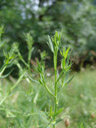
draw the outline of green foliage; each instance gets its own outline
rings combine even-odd
[[[82,128],[84,128],[84,126],[82,122],[79,127]]]
[[[8,53],[4,51],[3,54],[4,52],[4,56],[5,58],[4,63],[0,70],[0,78],[3,78],[8,76],[11,72],[4,76],[2,76],[6,68],[11,67],[14,62],[14,60],[16,57],[15,53],[15,49],[13,46],[12,48]],[[0,27],[0,37],[1,37],[2,37],[2,35],[4,32],[4,27],[2,27],[4,26]],[[0,43],[3,43],[2,42],[2,39],[0,38],[0,39]],[[0,49],[2,46],[2,44],[1,44],[1,45]]]
[[[80,73],[75,73],[76,78],[75,76],[73,83],[72,81],[70,85],[66,87],[72,78],[69,79],[69,72],[71,67],[70,60],[70,48],[62,48],[60,51],[59,47],[61,42],[60,37],[61,39],[61,34],[57,32],[56,32],[54,36],[48,40],[50,44],[50,40],[53,47],[54,51],[52,51],[53,57],[54,76],[52,76],[48,78],[45,69],[45,60],[48,54],[45,52],[40,53],[41,61],[37,60],[36,68],[35,66],[34,68],[36,72],[32,73],[31,69],[31,65],[29,61],[29,60],[26,62],[20,52],[18,47],[19,47],[17,43],[13,43],[12,47],[9,52],[4,51],[4,57],[3,65],[0,69],[0,121],[1,119],[0,127],[4,128],[7,127],[32,128],[37,127],[45,128],[60,127],[64,127],[64,125],[66,125],[64,120],[69,119],[70,123],[70,128],[78,127],[82,128],[87,127],[95,127],[96,123],[95,115],[96,113],[95,97],[96,95],[95,88],[96,82],[95,77],[96,71],[84,71]],[[11,65],[15,65],[18,67],[19,71],[19,76],[17,80],[12,78],[11,77],[11,82],[7,81],[8,80],[2,79],[8,77],[12,71],[12,67],[10,71],[9,73],[4,75],[5,68],[11,67],[13,66]],[[32,44],[26,45],[29,49],[28,53],[31,54],[32,51],[33,41],[29,33],[26,36],[26,41],[28,41]],[[57,58],[59,53],[61,53],[62,58],[61,59],[61,71],[58,71],[57,66],[58,59]],[[50,49],[51,49],[50,45],[49,44]],[[2,43],[2,38],[1,41]]]
[[[37,2],[33,0],[22,0],[24,1],[18,0],[11,1],[9,0],[3,0],[5,1],[0,1],[0,9],[1,7],[0,14],[0,24],[4,24],[4,25],[6,29],[6,36],[10,41],[10,48],[12,43],[12,42],[17,41],[15,42],[19,42],[19,46],[24,58],[26,58],[27,50],[26,45],[23,45],[25,41],[23,37],[23,33],[31,32],[33,39],[36,44],[34,46],[36,50],[34,50],[34,56],[36,56],[40,53],[37,53],[37,49],[44,50],[45,50],[50,53],[50,51],[47,47],[45,40],[47,40],[47,35],[52,35],[55,31],[56,30],[61,30],[62,28],[62,39],[61,48],[64,45],[70,46],[73,52],[72,51],[72,56],[74,63],[78,63],[74,61],[75,56],[79,61],[82,58],[86,60],[87,56],[85,58],[85,52],[89,51],[88,52],[89,54],[90,50],[92,50],[96,51],[96,36],[95,38],[96,32],[96,22],[95,24],[96,18],[96,5],[94,1],[94,0],[67,0],[69,1],[63,0],[64,1],[60,0],[61,1],[55,0],[38,0]],[[22,44],[24,48],[22,50]],[[89,55],[89,61],[90,59],[90,53]],[[54,48],[50,47],[52,48],[51,51]],[[50,44],[51,45],[51,41]]]
[[[25,127],[32,128],[37,127],[46,128],[49,120],[47,117],[47,112],[50,105],[53,101],[51,103],[49,93],[44,92],[46,91],[44,87],[42,86],[38,86],[32,82],[31,81],[30,86],[26,79],[25,81],[20,82],[18,87],[15,91],[13,95],[6,99],[8,99],[3,104],[3,108],[1,105],[0,108],[0,121],[1,119],[0,127],[4,128],[8,126],[11,127],[18,127],[20,128]],[[74,127],[78,128],[80,127],[81,128],[80,125],[85,128],[87,127],[92,128],[90,127],[94,128],[96,124],[96,118],[91,116],[92,114],[96,115],[96,103],[95,105],[96,97],[96,90],[95,92],[96,80],[95,78],[96,74],[96,70],[90,70],[88,69],[82,72],[76,72],[74,73],[75,77],[74,78],[69,85],[61,89],[59,97],[59,103],[58,103],[62,111],[64,105],[64,111],[58,116],[61,120],[57,119],[57,127],[64,128],[66,124],[64,124],[66,119],[69,119],[70,123],[69,128],[74,128]],[[4,97],[6,93],[13,85],[12,81],[10,82],[7,80],[0,80],[0,95],[2,91],[2,96]],[[53,75],[46,78],[46,80],[47,84],[50,89],[54,83],[54,77]],[[50,112],[48,113],[51,113],[51,108],[50,106]],[[54,73],[50,71],[52,75]],[[49,128],[53,128],[50,125]],[[0,101],[1,99],[1,94],[0,96]],[[6,107],[6,112],[5,110]]]
[[[1,37],[4,32],[4,26],[1,26],[0,29],[0,43],[1,41]],[[0,47],[1,47],[1,46],[0,45]]]
[[[28,65],[30,65],[31,55],[31,54],[33,50],[33,46],[32,48],[33,44],[33,39],[29,33],[28,33],[24,36],[26,36],[26,40],[28,48]]]
[[[18,67],[20,76],[19,77],[17,81],[10,89],[2,100],[1,99],[0,105],[2,105],[2,104],[6,99],[7,98],[10,96],[13,91],[18,85],[23,78],[24,78],[25,74],[27,74],[27,70],[30,71],[30,65],[31,57],[32,49],[33,49],[32,47],[33,41],[29,33],[28,35],[27,33],[26,38],[29,52],[27,53],[29,53],[28,56],[28,63],[26,62],[25,61],[22,56],[18,48],[18,44],[17,43],[13,43],[12,47],[9,52],[4,51],[4,57],[5,55],[4,63],[0,70],[0,78],[2,78],[6,77],[11,73],[13,69],[7,74],[3,76],[3,74],[6,68],[11,67],[12,67],[13,64],[17,66]],[[2,28],[1,26],[0,31],[1,36],[2,36],[3,30],[3,26]],[[25,69],[23,69],[23,67],[20,62],[20,61],[25,65]]]
[[[67,57],[68,57],[69,49],[69,47],[66,51],[64,48],[62,53],[61,51],[61,54],[63,58],[61,62],[61,69],[62,69],[60,74],[58,74],[57,65],[58,60],[57,59],[58,54],[59,50],[61,35],[61,34],[56,31],[54,36],[52,38],[48,37],[49,39],[49,44],[48,44],[50,48],[53,53],[54,68],[54,72],[55,78],[53,87],[52,91],[49,89],[47,83],[46,85],[45,74],[45,66],[43,61],[43,64],[41,60],[41,62],[37,61],[38,67],[37,65],[37,70],[39,73],[40,77],[39,81],[41,85],[45,87],[46,91],[48,92],[51,97],[52,95],[52,99],[54,102],[50,107],[49,113],[49,117],[52,118],[48,121],[51,122],[47,125],[53,125],[53,128],[55,128],[57,123],[57,119],[56,117],[62,112],[64,108],[59,108],[58,103],[59,102],[58,99],[58,95],[60,92],[59,93],[60,89],[59,91],[58,88],[62,88],[64,85],[66,75],[69,71],[71,67],[69,63],[69,61]],[[45,54],[43,53],[40,55]],[[62,84],[61,82],[59,81],[62,81]],[[44,56],[46,55],[42,55]],[[63,78],[63,82],[62,80]],[[59,84],[61,83],[61,85]]]
[[[64,108],[59,106],[58,104],[59,100],[58,98],[60,91],[58,88],[62,88],[63,87],[63,83],[65,81],[66,75],[69,71],[71,66],[69,66],[69,60],[67,60],[69,49],[65,50],[63,50],[62,57],[65,62],[64,64],[63,62],[61,67],[63,67],[61,72],[60,75],[58,74],[57,65],[57,58],[59,50],[60,41],[61,37],[61,34],[56,31],[54,36],[51,39],[49,38],[52,44],[50,45],[52,46],[54,50],[51,52],[53,52],[54,72],[55,77],[54,82],[54,84],[52,88],[49,88],[46,81],[45,66],[45,65],[44,61],[47,55],[47,53],[46,52],[42,52],[41,55],[41,61],[37,60],[37,67],[34,68],[37,72],[39,75],[39,80],[32,78],[31,67],[30,63],[31,59],[31,55],[33,50],[33,40],[30,34],[26,34],[26,38],[28,49],[28,61],[26,62],[22,56],[18,48],[18,44],[16,43],[13,44],[12,47],[8,53],[6,52],[4,52],[5,60],[4,58],[4,63],[0,70],[0,78],[2,79],[10,74],[11,70],[8,74],[7,73],[4,77],[3,74],[6,68],[11,67],[12,67],[13,64],[17,66],[19,70],[19,77],[13,85],[6,90],[6,94],[4,96],[3,91],[3,89],[0,90],[2,90],[1,92],[0,107],[6,114],[6,118],[10,118],[8,117],[14,118],[12,117],[17,118],[20,116],[25,119],[28,117],[29,117],[36,114],[42,116],[42,117],[44,121],[44,116],[46,119],[44,124],[41,120],[40,124],[37,119],[37,125],[40,127],[45,127],[42,125],[45,125],[47,127],[52,126],[55,128],[58,122],[62,121],[62,119],[59,119],[58,121],[58,115],[62,112]],[[32,98],[33,92],[31,89],[33,88],[32,85],[33,82],[37,84],[38,84],[38,86],[42,85],[48,93],[50,98],[51,102],[53,101],[54,102],[50,104],[47,111],[45,112],[46,111],[39,112],[36,106],[36,111],[34,105],[35,107],[36,100],[38,100],[39,91],[34,93],[34,100],[32,101],[31,102],[32,111],[30,111],[27,113],[19,112],[14,109],[12,112],[11,109],[7,107],[7,103],[5,101],[14,95],[16,92],[18,86],[22,80],[26,80],[28,83],[29,87],[28,87],[30,91],[29,92],[28,94],[25,92],[27,91],[22,92],[26,95],[29,95],[30,95],[30,98]],[[16,127],[18,126],[22,127],[22,126],[27,127],[25,120],[24,123],[23,125],[17,123]],[[61,83],[61,82],[63,78],[63,82]],[[1,88],[3,88],[1,83]],[[48,103],[45,104],[48,106]],[[26,111],[27,107],[26,109],[23,111]],[[22,66],[25,65],[24,67]],[[34,124],[35,126],[35,123]]]

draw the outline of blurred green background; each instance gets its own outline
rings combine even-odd
[[[62,31],[62,46],[70,46],[72,51],[72,55],[71,58],[73,62],[73,69],[80,70],[80,67],[84,67],[88,64],[94,64],[94,63],[96,59],[96,0],[0,0],[0,25],[4,25],[5,29],[4,39],[6,39],[6,46],[3,47],[3,49],[9,50],[12,44],[12,43],[17,42],[19,43],[20,50],[25,59],[27,55],[27,49],[24,34],[30,32],[33,38],[34,42],[34,51],[32,56],[34,60],[35,57],[39,57],[40,52],[44,50],[48,52],[50,57],[52,56],[48,47],[47,46],[46,42],[48,41],[48,35],[53,35],[56,30],[58,31]],[[2,61],[3,56],[4,55],[0,54],[1,59]],[[1,53],[3,51],[1,50],[0,50]]]

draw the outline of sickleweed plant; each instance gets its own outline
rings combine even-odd
[[[35,71],[39,76],[39,81],[38,79],[38,75],[36,79],[32,76],[32,69],[31,71],[32,66],[30,62],[31,62],[31,57],[33,49],[33,40],[30,34],[29,33],[25,35],[26,40],[27,44],[28,52],[28,57],[27,61],[25,61],[19,50],[19,48],[18,43],[14,42],[9,52],[4,51],[3,53],[5,58],[4,57],[4,62],[2,67],[0,69],[0,81],[4,78],[8,77],[13,70],[13,69],[7,74],[4,75],[5,70],[13,65],[15,65],[18,67],[19,71],[19,76],[15,83],[7,90],[6,94],[3,95],[2,91],[3,93],[2,87],[0,82],[0,110],[2,110],[9,114],[8,117],[16,117],[17,114],[17,120],[20,120],[18,119],[18,115],[22,118],[26,118],[30,120],[31,119],[38,115],[39,119],[41,116],[43,120],[45,116],[46,117],[47,117],[46,127],[44,124],[44,127],[41,120],[37,121],[36,122],[36,127],[48,128],[51,127],[56,128],[57,123],[61,121],[63,121],[62,120],[59,115],[60,114],[63,112],[64,108],[65,107],[60,107],[59,103],[60,93],[63,87],[67,85],[70,81],[72,79],[69,79],[69,74],[71,66],[70,59],[70,48],[60,48],[61,44],[61,33],[60,33],[56,31],[54,36],[51,39],[48,35],[49,41],[48,43],[47,43],[50,49],[53,54],[53,58],[54,78],[54,83],[53,80],[51,86],[49,86],[46,80],[45,64],[45,60],[47,56],[48,56],[46,52],[41,52],[40,54],[41,58],[39,61],[37,58],[37,66],[33,66],[33,68]],[[25,111],[27,112],[21,113],[23,112],[18,112],[15,110],[14,109],[15,114],[8,109],[5,109],[9,107],[7,106],[5,101],[9,98],[15,93],[18,88],[18,86],[22,80],[24,80],[28,82],[27,86],[29,86],[30,90],[31,90],[29,95],[32,96],[33,99],[30,107],[35,107],[34,106],[34,105],[37,101],[39,93],[39,91],[38,89],[40,86],[45,88],[45,89],[48,94],[49,100],[51,101],[50,104],[47,102],[47,107],[46,111],[42,110],[40,112],[36,110],[37,111],[33,111],[36,108],[32,108],[32,111]],[[61,69],[59,72],[57,67],[58,67],[57,63],[58,61],[58,57],[61,53]],[[2,27],[0,27],[0,44],[2,41],[2,35],[4,32],[4,28]],[[23,127],[29,128],[26,123],[25,121],[23,125],[21,119],[18,126]],[[34,86],[35,89],[36,87],[36,91],[34,93],[31,89],[31,88],[34,90],[33,88],[33,83],[37,84],[37,86]],[[35,127],[35,124],[33,124],[33,127]],[[2,45],[0,45],[0,46],[4,46]],[[32,118],[29,117],[33,116],[32,117]],[[27,107],[26,110],[28,109]]]
[[[70,53],[69,55],[70,49],[71,48],[67,48],[66,50],[65,46],[62,50],[58,49],[60,48],[61,40],[61,34],[56,31],[54,36],[51,39],[48,35],[49,41],[48,43],[47,43],[53,54],[54,71],[54,77],[55,75],[53,87],[51,90],[48,86],[46,80],[45,66],[44,59],[46,58],[46,54],[45,52],[41,53],[41,61],[38,60],[37,63],[38,64],[37,69],[38,72],[40,77],[39,80],[39,84],[40,84],[45,88],[49,95],[53,103],[50,107],[48,113],[46,113],[49,119],[49,122],[47,126],[45,127],[49,127],[51,125],[54,127],[52,128],[56,128],[56,124],[62,120],[60,119],[58,119],[58,115],[64,110],[63,106],[62,108],[59,108],[59,98],[60,90],[69,83],[71,79],[68,78],[70,69],[71,68],[70,57]],[[61,69],[60,74],[57,68],[58,57],[59,53],[60,53],[62,57],[61,64]]]
[[[19,77],[15,84],[12,86],[6,94],[5,97],[4,95],[0,101],[0,105],[2,105],[8,97],[12,96],[11,95],[18,85],[23,79],[26,79],[28,82],[27,75],[28,73],[29,75],[31,71],[30,67],[31,68],[30,66],[31,56],[33,49],[32,44],[33,46],[33,40],[30,34],[28,33],[27,33],[25,38],[27,43],[28,49],[28,61],[26,62],[23,58],[23,57],[20,52],[19,49],[18,43],[15,42],[11,47],[10,51],[6,52],[7,51],[3,51],[4,56],[4,60],[3,65],[0,69],[0,79],[1,79],[5,78],[9,76],[13,70],[13,68],[8,74],[4,75],[3,74],[7,68],[12,67],[14,65],[16,65],[18,67],[19,71]],[[2,35],[4,32],[4,28],[2,25],[0,28],[0,47],[2,47],[3,46]],[[23,63],[23,67],[22,65]]]
[[[8,74],[4,75],[3,74],[6,69],[6,68],[11,67],[14,62],[14,60],[16,57],[16,55],[14,51],[15,51],[15,48],[13,48],[13,45],[11,49],[9,52],[3,51],[4,56],[4,60],[3,65],[0,69],[0,78],[4,78],[8,76],[12,71],[11,70]],[[1,26],[0,29],[0,49],[2,49],[2,47],[3,47],[5,43],[2,39],[2,35],[4,32],[4,26]]]

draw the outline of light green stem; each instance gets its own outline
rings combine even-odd
[[[55,92],[54,91],[55,97],[55,101],[54,108],[55,106],[54,110],[54,113],[56,113],[57,109],[57,50],[54,54],[54,66],[55,78],[54,90]],[[54,121],[56,121],[56,117],[54,117]],[[53,128],[55,128],[55,125],[53,125]]]
[[[11,92],[15,89],[22,79],[24,77],[25,73],[25,71],[18,80],[14,86],[10,89],[12,91],[8,92],[8,94],[1,100],[0,104],[1,106],[4,102],[9,96]]]
[[[11,92],[14,90],[23,78],[25,74],[25,71],[20,77],[15,84],[11,89]]]
[[[53,97],[55,98],[51,91],[49,89],[45,83],[44,86],[49,94]]]
[[[30,69],[30,63],[32,50],[30,50],[28,56],[28,61],[29,71]]]

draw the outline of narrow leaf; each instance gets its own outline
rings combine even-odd
[[[54,118],[55,117],[61,113],[64,109],[65,108],[61,108],[55,113],[51,113],[53,114],[49,116],[52,116]]]
[[[49,42],[46,43],[49,45],[49,46],[52,52],[54,53],[53,43],[52,42],[50,36],[48,36]]]
[[[12,73],[13,69],[7,74],[2,76],[0,76],[0,78],[6,78],[7,77]]]

